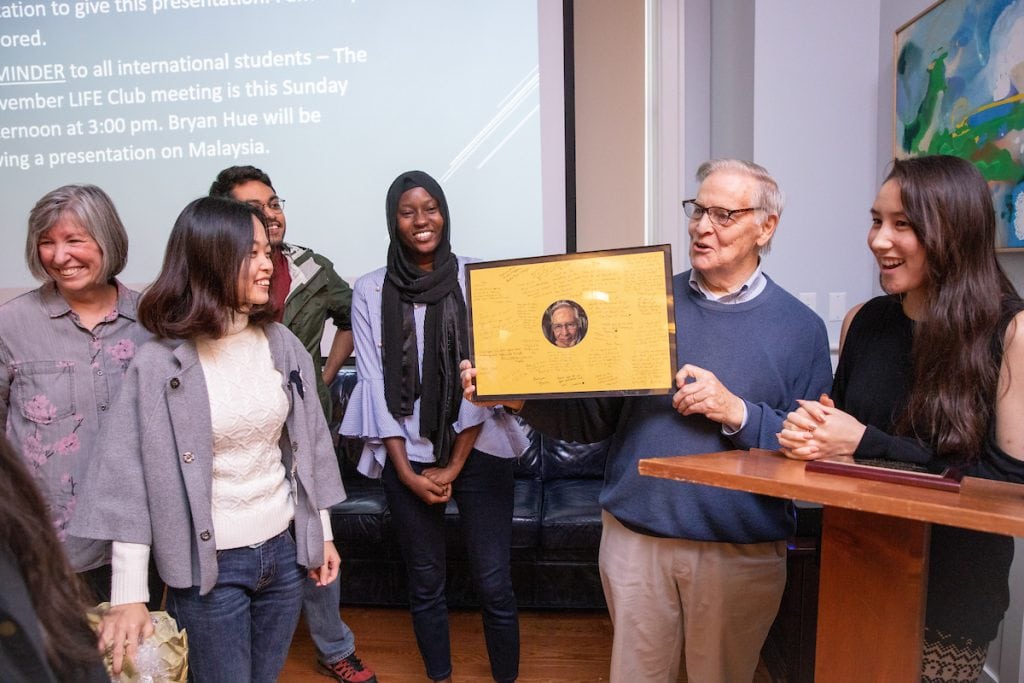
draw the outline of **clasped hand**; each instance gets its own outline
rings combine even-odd
[[[447,475],[441,474],[446,470],[435,468],[429,468],[418,474],[411,470],[406,478],[402,478],[402,483],[427,504],[447,503],[451,496],[451,481],[454,477],[446,481]]]
[[[788,414],[781,432],[777,434],[782,452],[789,458],[801,460],[811,460],[830,457],[852,456],[864,434],[865,426],[849,414],[837,409],[828,395],[822,394],[818,401],[806,400],[798,400],[799,408]]]

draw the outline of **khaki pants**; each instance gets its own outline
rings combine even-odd
[[[628,530],[606,511],[602,512],[603,527],[599,562],[604,591],[614,629],[610,683],[676,683],[684,644],[688,680],[693,683],[750,683],[757,666],[760,650],[777,612],[786,581],[786,542],[782,541],[753,544],[734,544],[651,537]]]

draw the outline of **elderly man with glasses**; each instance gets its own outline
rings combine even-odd
[[[317,375],[315,379],[318,395],[329,424],[332,420],[332,404],[328,386],[355,347],[351,327],[351,288],[335,271],[331,261],[307,248],[284,241],[287,226],[283,199],[279,197],[267,173],[253,166],[233,166],[221,171],[211,186],[209,195],[230,197],[261,209],[267,222],[269,241],[273,248],[274,271],[271,281],[271,294],[282,316],[280,321],[300,339],[312,357]],[[318,671],[343,683],[376,683],[374,672],[363,664],[355,653],[355,639],[351,630],[339,616],[340,577],[326,587],[318,587],[307,578],[303,602],[303,613],[318,653]],[[337,329],[327,360],[322,362],[320,346],[325,324],[329,318]]]
[[[725,489],[640,476],[637,467],[640,458],[694,454],[734,449],[775,448],[783,420],[799,399],[815,399],[831,385],[831,368],[825,324],[812,311],[773,282],[761,269],[761,255],[768,249],[782,213],[783,197],[775,181],[763,167],[745,161],[722,159],[703,163],[697,174],[700,185],[696,198],[682,202],[689,224],[691,270],[673,277],[678,370],[675,395],[595,399],[534,400],[510,404],[536,429],[562,439],[586,443],[611,438],[601,501],[603,525],[599,564],[614,631],[610,676],[612,683],[676,681],[683,655],[689,681],[751,681],[761,648],[777,612],[786,581],[786,541],[796,529],[792,502]],[[475,369],[466,366],[462,381],[470,396]]]

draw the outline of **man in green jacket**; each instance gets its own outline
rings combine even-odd
[[[335,271],[331,261],[309,249],[285,242],[286,224],[283,200],[277,194],[268,175],[254,166],[232,166],[220,172],[210,189],[209,195],[230,197],[250,204],[261,209],[267,221],[270,242],[273,248],[274,271],[271,283],[271,295],[282,314],[281,322],[299,338],[312,357],[316,373],[317,391],[327,419],[331,423],[332,409],[329,385],[354,348],[351,326],[351,288]],[[374,672],[356,657],[354,635],[339,615],[340,583],[339,579],[319,589],[311,579],[306,582],[303,605],[303,613],[318,653],[318,671],[343,683],[376,683]],[[325,324],[329,318],[337,328],[327,359],[322,362],[320,346]]]

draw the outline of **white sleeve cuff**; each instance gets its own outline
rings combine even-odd
[[[741,422],[735,431],[730,431],[723,423],[721,431],[724,436],[734,436],[744,429],[747,423],[749,415],[745,399],[743,402],[743,417]]]
[[[133,603],[145,603],[149,601],[148,576],[150,545],[113,541],[112,546],[112,571],[111,606]]]
[[[323,530],[324,542],[333,541],[333,532],[330,519],[330,512],[326,509],[319,510],[320,518]]]

